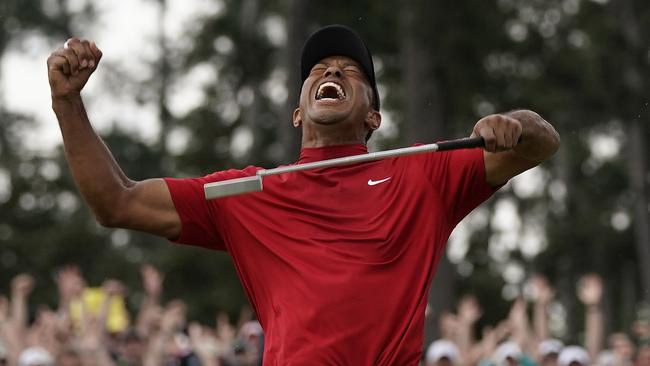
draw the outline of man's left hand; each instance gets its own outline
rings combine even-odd
[[[522,127],[521,122],[514,118],[503,114],[493,114],[482,118],[477,122],[473,129],[472,136],[474,137],[479,136],[484,138],[485,142],[485,150],[492,152],[499,152],[513,149],[517,144],[522,133]]]

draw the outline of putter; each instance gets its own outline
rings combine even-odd
[[[476,137],[472,138],[463,138],[430,144],[395,149],[359,155],[355,155],[302,164],[291,165],[267,170],[262,169],[257,171],[255,176],[251,176],[204,184],[205,199],[209,200],[255,192],[259,192],[263,190],[263,177],[267,176],[312,169],[331,167],[378,160],[382,159],[428,152],[484,147],[486,143],[482,137]]]

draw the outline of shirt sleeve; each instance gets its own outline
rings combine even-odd
[[[217,172],[202,177],[181,179],[173,178],[164,178],[170,192],[173,203],[181,221],[181,232],[178,238],[172,239],[173,242],[219,250],[226,250],[226,246],[219,229],[220,225],[219,221],[221,206],[218,200],[206,200],[204,190],[204,184],[231,179],[254,175],[258,168],[248,167],[243,170],[229,170]]]
[[[450,223],[453,227],[475,208],[487,199],[503,185],[492,187],[487,183],[486,178],[484,159],[484,153],[482,149],[461,149],[428,154],[424,154],[426,158],[425,165],[433,186],[438,189],[441,198],[449,214]]]

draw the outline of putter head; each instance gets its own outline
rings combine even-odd
[[[259,192],[263,190],[262,177],[258,175],[233,179],[218,182],[208,183],[204,185],[205,198],[208,200],[244,194],[252,192]]]

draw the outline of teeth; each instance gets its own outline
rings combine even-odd
[[[325,82],[319,86],[316,97],[318,98],[316,99],[321,99],[323,95],[324,91],[326,87],[332,87],[336,89],[339,99],[343,99],[345,98],[345,94],[342,88],[339,84],[332,82]]]

